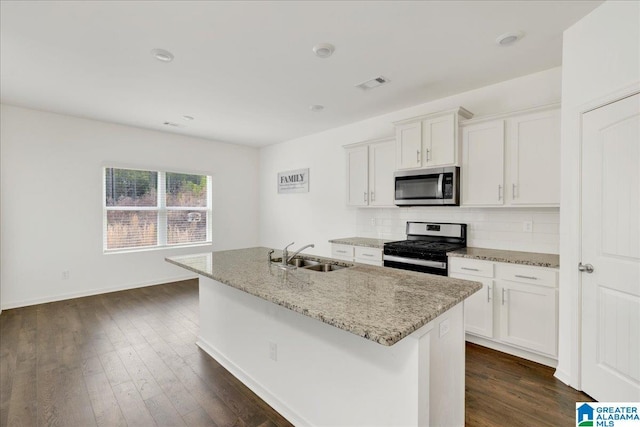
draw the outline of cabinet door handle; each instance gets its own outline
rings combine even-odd
[[[487,302],[491,302],[491,294],[492,288],[493,287],[489,286],[487,288]]]
[[[533,276],[530,276],[518,275],[516,273],[515,277],[524,279],[537,280],[538,280],[538,278]]]
[[[364,195],[364,202],[367,202],[367,193],[365,190]]]
[[[375,201],[375,195],[374,191],[371,191],[370,199],[372,202]]]
[[[504,288],[502,288],[502,292],[501,293],[502,297],[501,304],[504,305],[505,301],[505,293],[506,289]]]
[[[416,151],[417,155],[416,161],[419,165],[420,161],[420,150],[418,150]]]
[[[516,197],[516,185],[514,182],[512,185],[512,198],[515,199]]]
[[[426,161],[429,161],[430,159],[430,150],[428,149],[426,149]]]
[[[502,200],[502,185],[498,185],[498,199],[499,201]]]
[[[479,269],[475,268],[463,267],[459,267],[463,270],[474,271],[480,271]]]

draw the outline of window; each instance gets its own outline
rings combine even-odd
[[[159,247],[171,247],[211,242],[211,176],[159,171],[111,168],[104,168],[104,251],[115,251]]]

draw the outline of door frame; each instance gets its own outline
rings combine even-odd
[[[566,246],[570,248],[571,255],[570,259],[562,259],[560,267],[561,273],[561,279],[565,277],[565,283],[560,282],[560,290],[564,286],[570,286],[568,300],[570,307],[564,306],[570,309],[570,326],[559,330],[559,340],[567,330],[570,335],[570,354],[565,356],[568,361],[569,372],[560,370],[560,360],[555,376],[567,384],[582,391],[582,357],[581,353],[582,341],[582,276],[577,268],[578,262],[582,261],[582,234],[583,230],[582,217],[582,209],[583,135],[582,131],[584,114],[634,95],[640,93],[640,80],[607,94],[594,99],[579,106],[569,113],[577,128],[578,142],[577,146],[578,164],[577,172],[570,177],[577,195],[577,206],[573,209],[569,208],[566,220],[575,225],[569,229],[565,243],[561,242],[561,257],[563,253],[562,247]],[[566,198],[561,196],[561,234],[563,229],[562,211],[568,206],[563,206],[566,202]],[[572,287],[573,282],[578,286]]]

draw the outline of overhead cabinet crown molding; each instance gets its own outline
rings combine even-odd
[[[396,169],[400,170],[407,169],[422,168],[451,165],[460,165],[460,151],[459,147],[460,135],[460,122],[465,119],[470,119],[474,115],[462,107],[394,122],[396,133]]]

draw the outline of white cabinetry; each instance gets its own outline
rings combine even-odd
[[[375,248],[362,246],[355,246],[342,244],[332,243],[332,257],[338,259],[347,261],[379,266],[383,266],[383,250],[379,248]]]
[[[474,294],[464,301],[465,332],[471,333],[488,338],[493,338],[494,301],[494,264],[490,262],[470,260],[464,260],[464,262],[458,262],[450,258],[449,267],[450,271],[449,276],[455,278],[481,282],[483,286],[482,290]]]
[[[449,259],[450,277],[483,282],[483,289],[465,301],[465,330],[467,334],[467,340],[473,342],[545,364],[554,366],[557,359],[558,315],[557,298],[557,270],[554,269],[452,257]]]
[[[347,204],[353,206],[394,206],[393,174],[395,167],[395,141],[391,139],[384,139],[354,144],[345,147],[347,160]]]
[[[462,206],[559,206],[560,148],[560,111],[556,105],[514,114],[478,120],[470,120],[463,124],[462,162],[461,171],[462,179],[461,202]]]
[[[459,121],[463,119],[469,119],[473,114],[461,107],[456,109],[413,118],[394,123],[396,130],[396,166],[398,170],[459,164]]]

